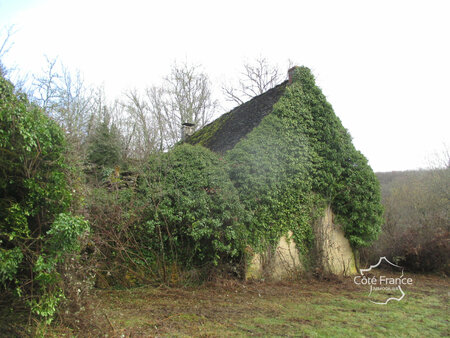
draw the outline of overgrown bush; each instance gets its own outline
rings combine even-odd
[[[105,189],[98,189],[95,194],[97,202],[93,203],[91,211],[92,223],[97,233],[96,237],[101,253],[108,262],[109,271],[105,270],[100,278],[107,279],[109,284],[108,274],[115,275],[123,286],[133,282],[150,281],[173,283],[188,278],[200,280],[206,278],[214,269],[228,265],[236,268],[235,273],[240,273],[237,268],[242,258],[246,241],[247,230],[244,224],[246,213],[241,205],[236,191],[227,174],[225,162],[212,152],[200,146],[179,145],[167,153],[161,153],[151,156],[147,164],[140,174],[136,188],[113,190],[107,193]]]
[[[50,321],[64,296],[61,277],[58,270],[60,266],[68,257],[74,258],[81,250],[79,238],[89,231],[88,224],[83,219],[66,214],[71,200],[71,193],[67,185],[65,172],[67,168],[64,159],[65,146],[64,135],[59,127],[38,108],[30,103],[24,94],[16,93],[14,87],[8,80],[0,76],[0,288],[23,298],[34,313]]]
[[[97,287],[104,288],[114,286],[129,287],[144,283],[152,283],[160,281],[157,270],[150,260],[152,248],[148,248],[140,244],[141,230],[140,224],[145,223],[144,213],[147,204],[136,191],[135,187],[117,189],[122,180],[118,178],[109,185],[103,185],[92,188],[88,197],[88,216],[93,229],[93,241],[95,248],[95,255],[97,263],[96,272],[96,279]]]
[[[243,251],[246,235],[246,229],[244,225],[245,212],[241,205],[236,191],[228,176],[225,161],[204,147],[187,145],[179,145],[169,153],[156,155],[150,159],[148,168],[141,187],[146,197],[152,201],[146,213],[147,221],[144,228],[149,232],[154,232],[158,234],[158,239],[153,238],[149,244],[156,249],[161,250],[165,248],[167,258],[175,261],[185,267],[196,267],[226,263],[239,258]]]

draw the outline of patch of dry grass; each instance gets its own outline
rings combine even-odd
[[[230,336],[385,336],[449,336],[448,294],[450,285],[445,277],[413,275],[414,284],[407,289],[405,298],[399,302],[390,302],[386,305],[376,305],[369,302],[367,289],[355,286],[351,278],[319,281],[315,279],[304,280],[293,282],[252,282],[242,283],[232,280],[221,280],[198,287],[171,288],[165,287],[144,287],[125,290],[97,290],[95,302],[97,320],[97,329],[101,331],[103,336],[116,337],[186,336],[205,337]],[[50,336],[99,336],[89,332],[73,332],[62,326],[54,326],[45,332]]]

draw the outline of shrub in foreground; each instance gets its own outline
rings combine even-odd
[[[245,211],[241,205],[236,191],[227,174],[225,162],[215,154],[201,146],[181,145],[176,147],[170,152],[153,156],[150,161],[141,185],[142,192],[149,203],[145,213],[146,221],[142,226],[142,244],[152,248],[159,253],[159,264],[166,265],[171,262],[187,269],[193,268],[212,267],[222,264],[234,263],[241,258],[245,244],[246,230],[244,225]]]
[[[81,249],[78,238],[89,231],[88,224],[82,219],[66,213],[69,207],[71,195],[66,183],[66,167],[64,159],[65,145],[64,135],[58,125],[42,113],[40,109],[29,102],[24,94],[16,93],[13,85],[6,78],[0,77],[0,289],[16,295],[24,299],[33,312],[50,321],[64,296],[61,277],[58,271],[59,267],[69,256],[74,257]]]

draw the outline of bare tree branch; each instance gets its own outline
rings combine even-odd
[[[244,70],[241,74],[241,78],[236,88],[229,85],[222,85],[222,91],[227,101],[234,102],[240,105],[246,101],[267,91],[275,86],[282,81],[283,77],[277,67],[270,65],[266,58],[261,57],[256,59],[253,63],[244,63]]]
[[[3,27],[0,32],[0,74],[4,76],[10,75],[11,69],[8,69],[4,66],[3,61],[4,56],[8,53],[14,44],[14,43],[10,41],[11,37],[16,32],[12,29],[14,29],[14,25],[12,25],[8,27]],[[2,32],[5,31],[5,33]]]
[[[197,129],[208,123],[214,111],[217,106],[217,102],[212,99],[209,80],[206,74],[200,71],[198,66],[193,66],[186,64],[179,66],[176,63],[172,68],[171,74],[166,79],[166,85],[169,98],[169,103],[172,109],[175,111],[180,124],[186,122],[195,123]]]
[[[88,138],[89,133],[93,126],[93,116],[101,114],[104,104],[103,94],[100,91],[95,93],[93,89],[85,85],[84,81],[79,71],[72,73],[61,63],[56,59],[51,59],[47,58],[47,65],[42,75],[34,76],[33,84],[34,88],[34,99],[39,105],[65,129],[67,138],[76,151],[81,151],[82,146]]]
[[[6,31],[6,35],[3,39],[3,42],[1,42],[0,51],[0,59],[4,57],[7,54],[14,44],[14,43],[10,41],[10,39],[15,32],[14,29],[14,25],[12,25],[5,29]]]

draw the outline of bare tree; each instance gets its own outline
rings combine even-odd
[[[94,89],[86,85],[80,72],[71,72],[61,63],[54,59],[47,59],[47,65],[42,75],[34,76],[33,84],[35,101],[53,118],[63,127],[70,144],[78,150],[87,139],[90,131],[93,127],[93,121],[96,114],[100,114],[104,105],[104,93],[99,89],[96,93]]]
[[[4,59],[14,45],[14,43],[11,39],[13,35],[17,32],[14,25],[7,26],[0,28],[0,75],[8,79],[15,84],[14,85],[16,92],[24,93],[30,97],[32,96],[31,89],[27,86],[28,82],[28,74],[21,73],[19,69],[14,65],[10,65],[6,66],[4,63]]]
[[[210,83],[207,75],[199,70],[198,66],[189,65],[185,63],[180,66],[174,63],[170,74],[166,79],[166,89],[168,96],[168,103],[174,115],[172,121],[178,125],[187,122],[196,124],[196,129],[200,128],[209,122],[217,106],[217,102],[213,100],[210,87]]]
[[[58,82],[61,78],[61,74],[57,74],[56,67],[57,59],[49,59],[46,55],[46,60],[47,64],[41,75],[33,75],[34,80],[33,81],[34,93],[35,99],[40,106],[47,112],[51,111],[57,104],[59,93]]]
[[[436,152],[429,157],[428,162],[428,168],[431,169],[449,169],[450,167],[450,146],[444,143],[442,148],[443,149],[438,152]]]
[[[241,74],[241,78],[239,81],[237,86],[225,85],[222,86],[222,90],[226,100],[232,102],[234,102],[240,105],[246,101],[265,92],[280,83],[284,77],[276,66],[271,65],[265,57],[259,57],[252,63],[244,63],[244,70]]]
[[[134,90],[130,90],[125,94],[127,99],[125,103],[126,111],[128,115],[128,130],[124,130],[123,133],[126,139],[126,144],[129,151],[134,154],[134,157],[140,158],[144,158],[149,154],[154,151],[158,143],[158,129],[155,125],[155,118],[152,104],[145,95],[141,96],[135,88]]]
[[[128,128],[134,131],[131,135],[126,131],[129,148],[136,158],[143,158],[153,151],[162,151],[169,148],[181,138],[181,124],[186,122],[194,123],[197,130],[209,122],[217,106],[217,102],[212,99],[209,79],[206,74],[200,71],[199,67],[186,64],[179,65],[174,64],[169,75],[164,80],[162,86],[149,87],[141,94],[136,90],[131,90],[126,93],[125,105],[128,118]]]
[[[1,36],[0,45],[0,73],[3,74],[6,72],[1,61],[3,58],[9,51],[13,45],[13,44],[10,40],[12,36],[14,33],[13,29],[15,28],[12,24],[11,26],[10,26],[6,28],[2,28],[0,32]],[[1,32],[5,30],[5,33]]]
[[[170,115],[165,99],[165,92],[164,88],[154,86],[146,89],[146,96],[148,100],[150,107],[152,107],[152,112],[154,116],[154,126],[157,130],[158,148],[159,151],[162,151],[170,146],[169,140],[173,138],[174,134],[174,130],[172,130],[172,124],[170,123],[171,119],[165,118]]]

